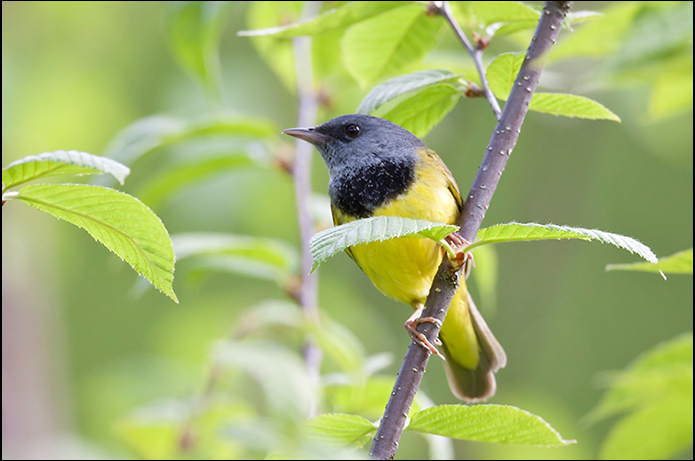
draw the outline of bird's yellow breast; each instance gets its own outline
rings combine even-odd
[[[443,256],[443,249],[433,240],[407,237],[357,245],[350,248],[350,254],[363,271],[367,274],[377,288],[388,296],[404,303],[425,302],[434,276]],[[422,156],[415,169],[415,178],[406,191],[374,210],[373,216],[397,216],[446,223],[454,223],[459,215],[460,199],[450,174],[439,158],[429,152]],[[334,208],[334,218],[337,224],[355,220],[355,218],[344,214]]]

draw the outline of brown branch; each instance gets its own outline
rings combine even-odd
[[[313,259],[309,247],[309,241],[315,232],[315,228],[311,211],[311,179],[312,145],[298,139],[295,145],[295,157],[292,169],[294,181],[301,240],[301,278],[297,296],[306,320],[317,324],[319,320],[318,301],[318,279],[316,273],[310,275]],[[318,107],[318,98],[314,88],[311,47],[312,37],[294,37],[293,43],[299,101],[298,126],[315,126]],[[317,384],[320,378],[321,351],[312,337],[307,337],[304,347],[304,355],[308,372],[312,380]],[[321,2],[309,1],[304,4],[302,20],[317,16]],[[318,401],[313,401],[311,406],[309,417],[317,414]]]
[[[459,220],[460,235],[469,241],[473,241],[482,222],[507,161],[517,141],[521,126],[536,88],[544,63],[544,57],[556,39],[565,17],[573,2],[548,1],[545,5],[534,36],[529,47],[524,61],[486,151],[482,162],[467,198]],[[411,342],[374,440],[369,456],[375,459],[393,459],[415,394],[420,385],[430,353]],[[460,274],[453,269],[448,258],[444,258],[435,277],[422,317],[434,317],[443,321],[450,303],[456,291]],[[432,343],[437,336],[440,329],[428,322],[417,329],[424,333]]]

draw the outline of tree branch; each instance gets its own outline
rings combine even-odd
[[[556,39],[565,16],[571,7],[572,2],[548,1],[545,5],[534,36],[527,51],[526,58],[516,79],[508,100],[492,135],[482,162],[467,198],[458,223],[461,227],[459,234],[471,243],[475,239],[507,161],[517,141],[521,126],[536,88],[544,63],[544,57]],[[370,456],[375,459],[393,459],[415,394],[420,385],[430,353],[420,346],[411,342],[371,448]],[[456,291],[460,274],[452,267],[448,258],[444,258],[436,275],[422,317],[434,317],[443,321],[450,303]],[[433,343],[440,329],[428,322],[417,328]]]
[[[315,231],[311,208],[311,177],[312,145],[298,139],[295,143],[295,156],[292,168],[301,240],[301,282],[298,292],[298,298],[306,320],[315,323],[319,322],[318,301],[318,281],[316,273],[310,274],[313,260],[309,247],[309,242]],[[299,102],[298,119],[298,126],[315,126],[318,107],[318,100],[314,87],[311,48],[312,38],[308,36],[293,38],[293,43]],[[320,374],[321,351],[311,337],[307,337],[304,347],[304,355],[308,372],[314,383],[318,385]],[[306,1],[302,13],[302,21],[318,14],[321,2],[315,1]],[[310,410],[310,417],[317,414],[318,401],[313,401]]]

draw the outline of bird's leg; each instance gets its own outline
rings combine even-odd
[[[455,253],[454,257],[449,259],[456,270],[463,266],[465,279],[467,279],[473,266],[475,268],[475,262],[472,253],[469,252],[465,253],[461,250],[471,244],[457,233],[455,232],[450,234],[445,238]]]
[[[417,331],[416,327],[422,323],[433,323],[437,325],[441,328],[442,324],[440,320],[433,317],[421,317],[424,307],[423,303],[417,303],[413,306],[417,308],[412,315],[405,322],[404,326],[415,343],[428,350],[439,357],[443,360],[446,360],[442,354],[437,349],[426,337],[423,333]],[[441,345],[441,341],[439,339],[435,339],[435,345]]]

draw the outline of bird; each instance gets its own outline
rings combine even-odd
[[[373,216],[395,216],[451,224],[457,223],[463,206],[463,201],[455,179],[440,157],[411,132],[388,120],[363,114],[348,114],[339,116],[314,127],[285,129],[283,133],[313,144],[326,164],[329,174],[328,190],[334,224],[338,225]],[[439,332],[448,384],[454,396],[468,403],[483,401],[493,396],[496,390],[495,372],[506,365],[506,354],[477,309],[462,278]],[[429,239],[405,237],[351,246],[346,251],[379,290],[388,297],[412,306],[414,310],[405,325],[415,342],[438,354],[437,350],[415,328],[419,323],[437,320],[420,317],[434,277],[445,253],[441,245]]]

